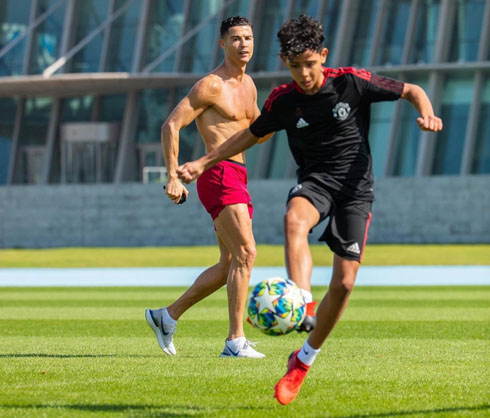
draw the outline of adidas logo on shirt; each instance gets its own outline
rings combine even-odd
[[[304,128],[309,126],[309,123],[305,121],[301,116],[296,125],[296,128]]]
[[[350,245],[346,250],[346,251],[357,254],[360,254],[360,249],[358,244],[357,242],[355,243]]]

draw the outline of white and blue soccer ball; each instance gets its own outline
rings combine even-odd
[[[258,283],[251,292],[247,311],[248,317],[253,326],[266,334],[275,336],[287,334],[298,328],[305,316],[306,312],[306,306],[300,290],[294,282],[280,277],[272,277]]]

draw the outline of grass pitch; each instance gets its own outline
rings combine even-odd
[[[280,406],[273,397],[273,385],[285,373],[287,355],[302,344],[305,335],[294,334],[281,337],[267,337],[246,324],[247,338],[259,342],[258,349],[268,356],[264,359],[222,359],[218,357],[227,334],[227,307],[225,290],[221,290],[192,308],[181,318],[175,340],[178,356],[169,357],[162,353],[152,332],[144,321],[144,308],[168,304],[182,292],[183,288],[0,288],[0,417],[83,417],[88,416],[121,417],[455,417],[490,417],[490,286],[484,287],[413,287],[405,288],[359,287],[354,290],[349,307],[324,347],[305,382],[297,400],[287,406]],[[314,288],[315,299],[322,298],[326,288]]]
[[[215,264],[219,258],[219,248],[214,246],[178,247],[97,248],[64,248],[42,249],[6,249],[0,250],[0,268],[27,268],[36,267],[59,268],[82,267],[173,267],[209,266]],[[367,244],[363,259],[363,265],[490,265],[490,244],[459,245],[372,245]],[[284,266],[284,247],[280,245],[258,245],[255,266]],[[310,246],[315,266],[332,266],[333,255],[325,244]]]

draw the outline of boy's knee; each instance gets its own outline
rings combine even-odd
[[[284,217],[284,226],[286,234],[308,234],[310,228],[308,224],[307,220],[300,216],[294,211],[288,211]]]

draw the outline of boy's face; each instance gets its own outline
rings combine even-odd
[[[226,57],[239,64],[247,64],[250,60],[253,54],[254,46],[254,41],[252,29],[249,25],[243,26],[234,26],[228,29],[228,30],[219,41],[220,45],[223,49]]]
[[[326,61],[328,50],[324,48],[319,52],[308,49],[301,54],[291,58],[281,57],[282,60],[288,68],[295,82],[303,89],[306,94],[315,94],[321,87],[323,83],[324,77],[323,65]]]

